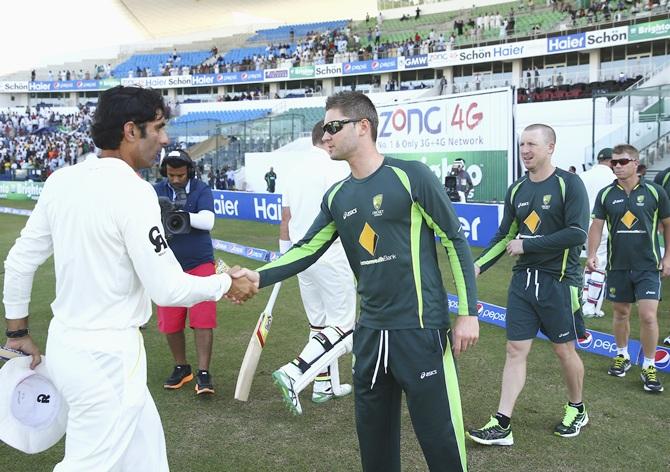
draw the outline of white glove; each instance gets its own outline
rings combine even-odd
[[[292,246],[292,242],[289,240],[285,240],[279,239],[279,250],[280,254],[285,254]]]

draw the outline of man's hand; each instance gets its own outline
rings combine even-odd
[[[453,349],[454,355],[458,357],[461,352],[465,352],[468,348],[475,345],[479,337],[479,325],[477,316],[457,316],[453,329]]]
[[[507,244],[506,249],[507,254],[511,256],[518,256],[524,254],[523,243],[523,239],[513,239]]]
[[[35,344],[30,335],[20,338],[7,338],[7,341],[4,347],[15,350],[20,351],[28,355],[32,355],[33,359],[29,368],[33,369],[41,363],[41,353],[39,347]]]
[[[597,256],[593,256],[587,257],[586,264],[587,269],[593,271],[594,271],[598,270],[597,265],[598,265],[598,261]]]
[[[662,277],[668,277],[670,274],[670,255],[666,254],[666,256],[662,259],[660,267]]]
[[[474,270],[475,278],[478,278],[481,272],[481,268],[476,264],[474,264]]]
[[[260,277],[258,273],[245,268],[237,268],[237,270],[228,272],[232,280],[231,288],[224,296],[235,303],[240,304],[254,296],[258,291],[258,285]]]

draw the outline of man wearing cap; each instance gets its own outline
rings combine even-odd
[[[7,326],[7,346],[33,356],[32,368],[40,363],[40,350],[31,338],[28,328],[28,313],[33,277],[38,267],[53,254],[55,267],[56,291],[47,341],[49,378],[68,406],[65,457],[53,470],[60,472],[113,470],[118,471],[168,471],[164,434],[158,412],[147,387],[146,355],[140,328],[151,317],[151,299],[163,306],[190,306],[206,300],[217,300],[225,294],[239,303],[252,296],[256,289],[246,281],[233,280],[226,274],[196,277],[184,273],[165,240],[158,201],[152,186],[137,175],[138,170],[152,166],[155,156],[168,141],[166,131],[166,108],[160,93],[151,89],[117,86],[100,94],[91,133],[96,146],[101,149],[99,157],[55,172],[46,182],[35,208],[5,262],[4,301]]]
[[[607,262],[607,297],[613,304],[613,329],[616,341],[617,352],[608,371],[611,376],[624,377],[632,365],[628,349],[628,341],[630,334],[631,304],[637,302],[640,321],[640,339],[644,356],[641,375],[644,391],[658,393],[664,391],[655,366],[655,355],[659,334],[657,315],[658,306],[661,295],[661,278],[670,275],[670,200],[661,187],[638,177],[639,151],[628,143],[613,147],[611,164],[617,179],[599,192],[592,212],[593,218],[588,237],[588,250],[587,265],[592,271],[598,264],[596,251],[600,241],[602,229],[607,221],[610,252]],[[659,221],[663,228],[665,243],[665,255],[661,259],[658,231]]]
[[[598,266],[593,270],[585,268],[583,292],[582,298],[583,306],[583,317],[588,318],[598,318],[605,315],[601,309],[605,293],[605,268],[607,261],[607,243],[608,233],[605,227],[597,251]],[[611,168],[612,148],[604,148],[597,154],[597,164],[587,171],[579,175],[587,190],[589,201],[589,210],[593,209],[598,192],[607,185],[611,184],[616,177]]]
[[[215,219],[212,192],[208,185],[195,177],[195,166],[188,153],[182,150],[174,150],[165,156],[160,167],[160,173],[166,178],[154,186],[157,195],[168,199],[189,214],[191,230],[184,234],[167,234],[167,244],[174,253],[182,268],[186,273],[201,277],[209,276],[215,273],[214,257],[210,232],[213,228]],[[214,388],[209,368],[211,358],[213,338],[213,330],[216,326],[216,303],[212,301],[204,301],[189,308],[157,306],[158,330],[165,335],[176,364],[171,375],[164,383],[165,389],[178,389],[195,378],[190,365],[187,361],[184,330],[187,311],[189,316],[189,324],[194,333],[198,367],[195,389],[196,394],[214,394]]]
[[[471,177],[465,169],[465,162],[463,158],[459,158],[454,161],[450,172],[450,176],[456,177],[456,190],[460,198],[460,202],[464,204],[467,200],[467,196],[473,187]]]
[[[656,175],[653,182],[659,185],[665,190],[666,194],[670,197],[670,166]],[[670,347],[670,333],[664,340],[663,344]]]

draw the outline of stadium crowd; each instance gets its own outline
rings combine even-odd
[[[18,170],[33,171],[43,180],[57,169],[77,163],[79,158],[94,149],[88,130],[92,117],[89,107],[82,107],[77,113],[65,114],[56,109],[28,110],[22,113],[14,112],[0,112],[0,160],[2,164],[0,171],[0,179],[8,180],[13,178]]]

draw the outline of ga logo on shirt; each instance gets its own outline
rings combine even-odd
[[[156,225],[150,229],[149,234],[149,240],[154,247],[154,252],[159,253],[163,250],[167,250],[168,246],[159,229]]]

